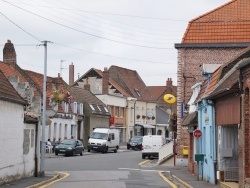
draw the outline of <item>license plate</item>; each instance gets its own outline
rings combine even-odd
[[[97,147],[92,147],[95,148],[99,148]]]
[[[60,152],[65,152],[65,150],[60,150]]]

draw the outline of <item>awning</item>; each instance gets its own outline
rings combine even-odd
[[[198,124],[198,112],[196,111],[194,112],[189,114],[185,117],[184,118],[181,124],[183,125],[181,126],[197,126]]]
[[[143,128],[155,128],[155,126],[148,124],[140,123],[135,124],[138,125],[145,127]]]

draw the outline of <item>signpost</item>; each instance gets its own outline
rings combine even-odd
[[[203,135],[202,134],[201,130],[196,129],[196,130],[193,131],[193,136],[197,138],[199,138]]]

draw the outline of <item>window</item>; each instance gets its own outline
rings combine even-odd
[[[114,107],[112,106],[108,106],[109,111],[112,117],[113,115],[114,117]]]
[[[53,142],[56,138],[57,130],[57,123],[54,123],[54,127],[53,138]]]
[[[116,139],[115,138],[115,137],[114,133],[110,133],[109,135],[109,139],[112,140]]]
[[[84,104],[80,103],[78,105],[78,113],[81,115],[83,115],[83,105]]]
[[[62,106],[64,113],[68,113],[69,104],[65,102],[62,102]]]
[[[97,105],[98,110],[101,111],[100,107]]]
[[[64,133],[64,139],[67,139],[67,124],[65,124]]]
[[[134,89],[136,93],[140,98],[141,96],[141,95],[138,89],[137,88]]]
[[[109,110],[104,106],[105,113],[106,111],[108,114]]]
[[[77,114],[78,113],[77,110],[77,102],[74,102],[73,113]]]
[[[61,131],[62,127],[62,124],[60,122],[59,127],[59,142],[61,139],[61,135],[62,129]]]
[[[124,117],[124,108],[122,107],[120,107],[120,117]]]
[[[115,107],[115,116],[118,117],[119,117],[119,107]]]
[[[94,111],[95,111],[95,109],[92,104],[89,104],[90,108]]]
[[[83,115],[83,105],[84,104],[80,103],[80,114]]]

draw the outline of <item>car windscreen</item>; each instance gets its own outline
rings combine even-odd
[[[74,145],[75,143],[75,141],[73,140],[64,140],[59,144],[70,145]]]
[[[132,137],[131,140],[132,141],[142,142],[142,137]]]
[[[108,136],[108,134],[106,133],[92,132],[92,135],[91,133],[90,138],[97,139],[102,139],[107,140]]]

